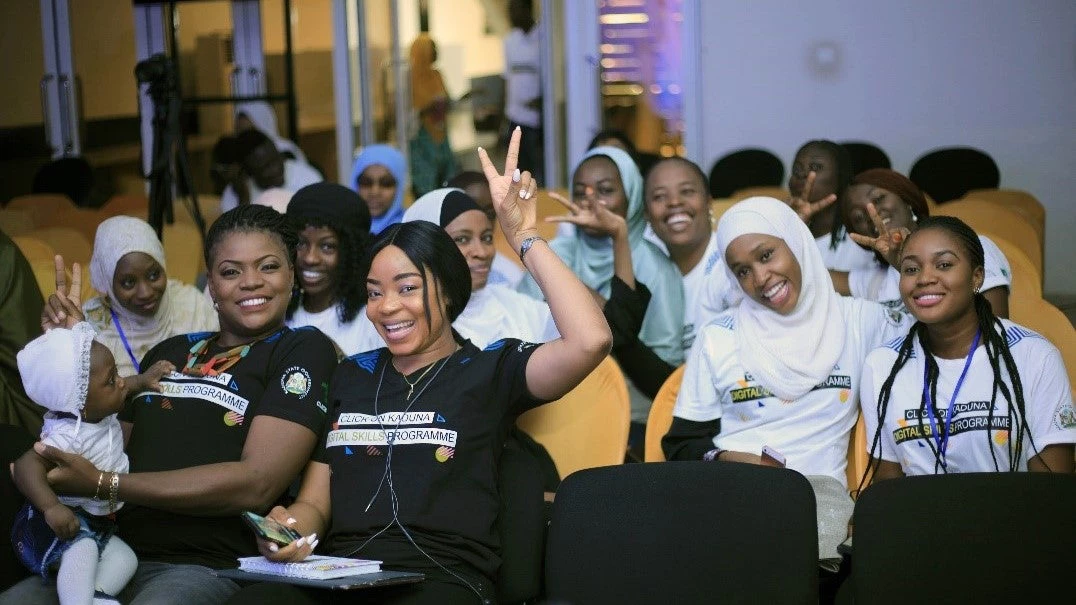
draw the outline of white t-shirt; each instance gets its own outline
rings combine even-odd
[[[125,473],[129,471],[129,460],[124,451],[123,434],[117,415],[113,414],[95,423],[84,421],[80,422],[72,418],[55,418],[52,413],[46,413],[41,433],[41,442],[66,452],[77,454],[90,461],[99,471]],[[102,516],[110,514],[109,503],[106,495],[103,501],[87,497],[74,497],[62,496],[58,499],[67,506],[80,507],[93,515]],[[116,511],[121,507],[123,503],[116,503]],[[106,485],[101,489],[107,494]]]
[[[452,325],[457,332],[480,349],[501,338],[516,338],[529,342],[546,342],[561,337],[547,304],[501,285],[488,285],[483,289],[472,292],[468,305]],[[364,306],[354,323],[359,324],[359,351],[375,350],[386,345],[367,315]]]
[[[906,331],[910,323],[906,316],[869,301],[840,297],[840,304],[847,326],[843,350],[830,376],[808,393],[792,402],[778,399],[746,372],[738,358],[735,334],[735,312],[726,312],[701,329],[689,356],[673,415],[696,423],[721,419],[721,429],[712,442],[721,449],[760,454],[763,446],[770,446],[785,456],[787,467],[806,475],[828,475],[846,485],[847,448],[850,433],[858,418],[857,395],[862,364],[869,351]]]
[[[541,49],[542,29],[540,24],[536,24],[526,33],[519,28],[513,28],[503,41],[505,62],[506,100],[505,115],[510,121],[536,129],[541,123],[541,116],[538,110],[528,107],[528,103],[541,96]]]
[[[306,326],[312,326],[317,328],[332,340],[343,353],[348,356],[367,350],[362,348],[364,340],[364,332],[361,319],[365,317],[364,309],[350,322],[341,322],[339,316],[338,305],[333,305],[323,311],[316,313],[308,312],[300,305],[291,318],[286,321],[287,326],[294,328]]]
[[[523,277],[525,272],[521,267],[498,252],[494,257],[486,285],[503,285],[515,289]]]
[[[285,159],[284,166],[284,183],[281,188],[293,193],[308,185],[323,182],[323,177],[318,171],[308,164],[297,160]],[[239,199],[233,188],[229,184],[222,193],[220,204],[221,211],[226,212],[238,206]],[[251,202],[255,200],[265,191],[255,184],[253,180],[248,178],[247,184],[249,189]]]
[[[1070,385],[1064,364],[1056,347],[1040,335],[1008,320],[1001,319],[1023,388],[1027,424],[1030,436],[1025,436],[1018,470],[1026,470],[1028,461],[1049,445],[1076,443],[1076,421]],[[1009,406],[1001,392],[996,395],[993,419],[988,419],[993,387],[993,373],[984,345],[980,344],[958,394],[951,423],[946,458],[948,472],[990,472],[1009,469],[1009,443],[1011,426],[1008,417]],[[879,452],[874,457],[900,464],[906,475],[935,474],[935,456],[926,440],[933,440],[929,418],[923,418],[921,428],[919,411],[922,400],[924,367],[922,348],[917,339],[911,358],[896,376],[883,422]],[[862,406],[869,445],[879,425],[877,403],[882,384],[891,373],[902,339],[898,338],[871,352],[866,361],[861,388]],[[967,359],[936,359],[939,369],[935,405],[943,415],[935,417],[938,430],[942,429],[954,388]],[[1011,380],[1002,362],[1002,376],[1012,393]],[[990,447],[997,459],[996,469]]]
[[[904,312],[908,312],[900,296],[899,287],[900,273],[894,268],[875,263],[873,267],[849,271],[848,277],[850,292],[853,297],[876,301]],[[987,237],[980,235],[979,238],[984,250],[984,281],[980,291],[984,292],[999,287],[1011,288],[1011,268],[1002,251]]]
[[[827,234],[815,239],[817,247],[821,251],[826,268],[834,271],[849,272],[855,269],[869,268],[877,264],[876,258],[872,252],[861,247],[850,238],[842,226],[838,233],[837,247],[832,249],[831,244],[833,240],[831,234]]]

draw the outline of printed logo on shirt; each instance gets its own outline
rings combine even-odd
[[[164,377],[160,382],[161,392],[147,391],[140,393],[135,397],[144,397],[147,403],[151,402],[154,396],[161,396],[167,398],[186,398],[199,399],[217,405],[241,415],[245,413],[249,403],[247,399],[224,388],[211,384],[206,384],[202,382],[193,382],[173,381]]]
[[[176,381],[189,381],[212,382],[237,390],[237,386],[234,383],[233,377],[230,373],[224,372],[214,376],[206,375],[207,376],[188,375],[173,371],[166,376],[169,380]]]
[[[457,431],[438,427],[438,423],[444,425],[447,421],[440,412],[414,412],[388,412],[376,416],[358,413],[343,413],[333,424],[326,441],[326,448],[343,446],[345,455],[353,455],[352,446],[363,446],[369,456],[381,456],[383,447],[414,445],[439,445],[433,452],[434,459],[441,464],[454,458],[458,436]]]
[[[423,444],[437,445],[454,448],[457,442],[457,431],[431,427],[417,428],[382,429],[377,428],[339,429],[329,432],[326,442],[326,447],[357,446],[385,446],[392,445],[397,446]]]
[[[292,366],[285,371],[281,377],[281,388],[285,393],[295,395],[300,398],[304,398],[309,392],[312,384],[310,376],[307,370],[299,366]]]
[[[989,412],[991,407],[990,401],[969,401],[971,402],[955,403],[953,413],[954,417],[963,414],[974,412]],[[922,412],[918,409],[908,409],[904,411],[904,420],[917,420],[921,417],[928,418],[928,414]],[[943,420],[947,413],[946,409],[940,409],[935,412],[935,420]],[[995,405],[994,409],[996,412],[997,408]]]
[[[237,426],[241,426],[245,419],[244,415],[231,411],[225,413],[223,420],[224,424],[230,427]]]
[[[996,416],[992,418],[985,416],[973,416],[958,419],[954,417],[950,427],[950,437],[958,435],[965,432],[991,430],[1000,431],[1005,433],[1003,440],[1007,441],[1007,435],[1011,428],[1009,418],[1004,416]],[[908,441],[928,439],[933,437],[933,431],[930,424],[909,424],[893,431],[894,440],[898,445]]]
[[[1054,417],[1054,425],[1055,429],[1062,430],[1076,428],[1076,410],[1074,410],[1072,403],[1066,403],[1059,406]]]
[[[378,362],[380,355],[380,349],[362,352],[349,357],[350,360],[356,363],[359,367],[372,374]]]
[[[440,417],[436,412],[415,411],[411,412],[387,412],[376,416],[362,413],[341,413],[335,424],[339,426],[357,425],[362,426],[366,425],[392,427],[409,425],[432,424]],[[445,421],[441,418],[441,422]]]

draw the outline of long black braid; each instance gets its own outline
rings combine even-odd
[[[1025,435],[1029,439],[1032,451],[1037,451],[1026,421],[1024,392],[1020,375],[1010,351],[1003,324],[995,316],[988,300],[977,291],[974,296],[974,308],[978,321],[978,327],[993,374],[993,386],[988,414],[986,435],[995,470],[1001,471],[992,442],[995,405],[999,391],[1007,403],[1009,466],[1008,471],[1013,472],[1019,469]],[[919,340],[925,358],[927,381],[934,409],[926,410],[926,398],[921,396],[918,419],[920,434],[927,435],[924,419],[928,413],[940,418],[936,395],[939,370],[927,340],[927,326],[918,320],[901,343],[896,360],[889,375],[880,388],[877,405],[877,427],[870,447],[868,467],[860,482],[859,489],[865,488],[869,477],[877,470],[881,454],[881,437],[895,379],[913,354],[915,339]],[[961,220],[947,216],[932,216],[920,221],[917,233],[929,229],[944,230],[957,238],[967,250],[972,267],[984,267],[984,251],[977,234]],[[942,464],[941,454],[932,439],[924,439],[935,456],[935,472],[948,472]],[[1007,384],[1002,370],[1008,378]]]

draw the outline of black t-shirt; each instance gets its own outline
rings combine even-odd
[[[355,552],[369,537],[391,524],[393,492],[398,504],[398,517],[418,545],[441,564],[475,570],[492,579],[500,562],[495,524],[499,503],[497,467],[507,431],[519,413],[543,403],[530,395],[526,385],[526,364],[537,345],[513,339],[501,339],[481,351],[468,341],[446,360],[436,362],[429,375],[418,383],[409,402],[406,398],[410,386],[391,364],[392,354],[385,348],[352,356],[337,368],[329,395],[332,404],[326,438],[315,458],[331,466],[332,529],[329,535],[331,554],[384,560],[386,567],[421,568],[433,566],[395,526]],[[391,452],[391,475],[386,475],[386,463]],[[413,383],[425,369],[406,377]],[[387,435],[394,435],[390,453]]]
[[[240,460],[249,428],[255,416],[266,415],[288,420],[308,428],[320,438],[327,413],[328,381],[336,365],[336,352],[329,338],[315,328],[285,329],[252,345],[248,353],[233,366],[216,377],[197,377],[173,373],[160,381],[164,392],[136,394],[119,417],[134,424],[127,448],[132,473],[172,470]],[[186,515],[127,503],[121,511],[118,523],[120,536],[135,550],[141,560],[196,564],[214,567],[234,567],[238,556],[257,555],[254,537],[237,514],[220,517]],[[182,370],[194,345],[214,333],[201,333],[171,337],[149,350],[140,367],[147,367],[159,360],[168,360]],[[211,341],[201,360],[227,350]]]

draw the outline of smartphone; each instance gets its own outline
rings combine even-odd
[[[241,514],[244,520],[260,538],[281,545],[287,545],[303,536],[299,532],[276,521],[248,511]]]
[[[776,450],[768,446],[764,446],[762,449],[761,457],[765,463],[768,463],[774,466],[784,468],[786,465],[786,461],[785,456],[780,453]]]

